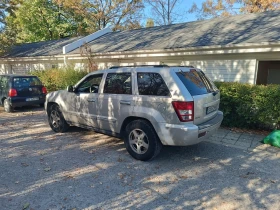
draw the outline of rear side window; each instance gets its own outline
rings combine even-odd
[[[131,75],[131,73],[108,73],[107,76],[105,83],[104,90],[103,92],[105,93],[116,94],[132,94]]]
[[[180,72],[176,73],[177,75],[183,83],[188,90],[192,96],[199,95],[201,95],[217,91],[218,90],[214,84],[214,83],[209,80],[205,75],[203,72],[197,71],[193,69],[192,70],[185,72]]]
[[[17,77],[13,78],[13,87],[17,88],[19,87],[23,87],[38,86],[42,85],[41,81],[36,77]]]
[[[137,73],[137,79],[139,95],[144,95],[163,96],[169,96],[170,94],[169,90],[165,83],[160,74],[156,73]]]

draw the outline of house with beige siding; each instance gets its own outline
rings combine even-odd
[[[85,44],[90,50],[90,57],[98,66],[100,70],[111,66],[140,65],[154,65],[158,64],[177,65],[192,65],[201,69],[213,80],[218,81],[234,81],[253,84],[266,84],[273,83],[280,84],[280,11],[270,11],[261,13],[234,16],[226,18],[217,18],[209,20],[197,21],[184,23],[131,30],[113,32],[109,29],[104,29],[88,36],[35,43],[24,44],[16,46],[0,58],[0,73],[27,73],[33,70],[64,66],[65,65],[73,65],[78,69],[85,68],[89,59],[85,54],[81,53],[81,46]]]

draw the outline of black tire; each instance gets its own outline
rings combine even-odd
[[[48,121],[50,126],[53,131],[58,133],[62,133],[68,130],[69,126],[69,125],[65,120],[59,106],[57,104],[53,104],[48,110]]]
[[[126,126],[124,136],[124,142],[127,150],[130,155],[137,160],[146,161],[150,160],[156,157],[159,153],[162,147],[162,144],[159,139],[154,129],[153,128],[147,121],[143,120],[136,120],[131,122]]]
[[[14,111],[14,109],[9,103],[8,99],[5,99],[3,105],[4,103],[4,110],[8,113],[10,113]]]

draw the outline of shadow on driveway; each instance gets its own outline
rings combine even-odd
[[[39,110],[33,114],[7,115],[5,120],[0,121],[0,202],[3,209],[21,209],[28,204],[28,209],[159,209],[279,209],[280,180],[279,176],[280,166],[278,157],[267,152],[248,153],[238,149],[205,142],[189,147],[164,147],[159,156],[154,160],[147,162],[135,161],[126,151],[122,140],[82,129],[73,127],[70,131],[62,134],[54,133],[49,127],[43,110]]]

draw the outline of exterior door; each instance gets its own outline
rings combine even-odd
[[[268,72],[268,79],[267,84],[280,84],[280,69],[269,69]]]
[[[126,72],[124,73],[109,73],[107,74],[104,86],[103,93],[99,95],[98,100],[99,101],[98,106],[98,121],[100,129],[106,131],[110,131],[118,133],[120,128],[121,124],[126,117],[133,111],[134,103],[132,92],[132,72]]]

